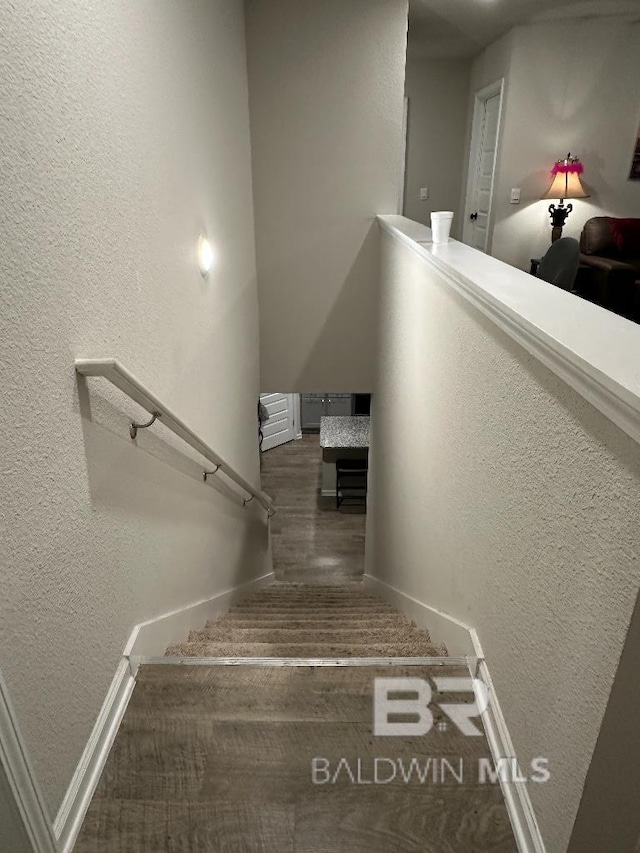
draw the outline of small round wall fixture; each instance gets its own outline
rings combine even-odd
[[[201,273],[204,277],[209,273],[213,266],[215,261],[215,253],[210,243],[206,237],[201,235],[198,240],[198,247],[197,251],[198,259],[198,265]]]

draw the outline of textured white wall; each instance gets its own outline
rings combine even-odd
[[[524,765],[538,754],[550,758],[551,783],[531,786],[530,793],[549,851],[565,851],[640,583],[640,537],[637,521],[640,504],[640,448],[594,408],[506,336],[450,288],[433,267],[386,234],[382,235],[380,371],[374,397],[369,508],[367,518],[367,573],[477,628],[519,758]]]
[[[377,269],[375,214],[397,212],[401,179],[401,146],[407,10],[407,0],[247,0],[247,33],[260,312],[261,354],[261,384],[264,389],[278,388],[289,391],[370,391],[373,380]]]
[[[623,651],[587,777],[568,853],[599,853],[606,850],[614,850],[618,853],[638,853],[640,836],[640,813],[637,807],[637,793],[640,788],[640,742],[638,736],[638,710],[640,706],[640,682],[638,675],[640,664],[640,602],[639,598],[628,630]]]
[[[598,19],[579,22],[545,24],[516,27],[509,38],[493,45],[474,62],[472,92],[485,84],[487,69],[500,70],[494,61],[500,52],[508,90],[504,106],[503,129],[494,196],[494,224],[491,254],[528,271],[530,258],[542,255],[550,243],[549,202],[539,198],[549,188],[551,165],[569,151],[580,156],[585,166],[584,182],[592,198],[573,201],[574,209],[562,234],[578,237],[586,220],[597,215],[640,216],[640,182],[628,180],[640,115],[640,92],[628,82],[640,78],[640,25]],[[521,204],[509,204],[510,188],[521,187]]]
[[[414,221],[430,225],[430,213],[434,210],[454,210],[452,236],[457,236],[462,230],[460,199],[462,175],[464,171],[466,151],[465,140],[470,71],[470,62],[466,60],[451,61],[407,58],[405,92],[409,100],[404,215]],[[429,199],[420,201],[419,192],[424,185],[429,188]]]
[[[133,624],[269,571],[264,512],[246,511],[201,482],[201,466],[159,426],[141,435],[135,448],[127,436],[127,417],[140,409],[97,379],[79,388],[73,369],[74,357],[116,356],[248,479],[259,482],[255,411],[258,392],[258,334],[243,9],[240,0],[149,0],[76,3],[71,0],[45,0],[37,4],[3,4],[0,14],[0,138],[0,301],[0,436],[3,486],[0,509],[3,578],[0,602],[0,660],[24,734],[52,813],[57,809],[88,736]],[[196,239],[204,230],[218,249],[220,263],[207,281],[200,276],[195,259]]]

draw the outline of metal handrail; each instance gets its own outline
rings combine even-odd
[[[270,517],[274,515],[276,510],[270,497],[253,486],[239,474],[201,439],[176,415],[115,359],[76,359],[75,364],[76,372],[84,376],[95,376],[105,378],[148,412],[151,416],[150,421],[142,424],[133,422],[130,426],[130,436],[134,440],[138,430],[148,428],[157,420],[183,440],[215,466],[214,471],[203,471],[203,478],[206,482],[207,476],[222,472],[243,490],[248,493],[249,497],[243,497],[243,507],[254,498],[262,505]]]

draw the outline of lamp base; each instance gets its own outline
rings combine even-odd
[[[552,230],[552,243],[556,241],[561,237],[563,228],[567,218],[573,209],[573,206],[570,202],[566,207],[561,199],[559,205],[551,204],[548,209],[551,218]]]

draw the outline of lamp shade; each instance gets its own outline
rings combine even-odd
[[[566,159],[557,161],[552,170],[552,183],[549,189],[542,197],[544,199],[557,199],[586,198],[590,196],[584,189],[580,180],[580,176],[583,172],[584,168],[579,159],[568,154]]]

